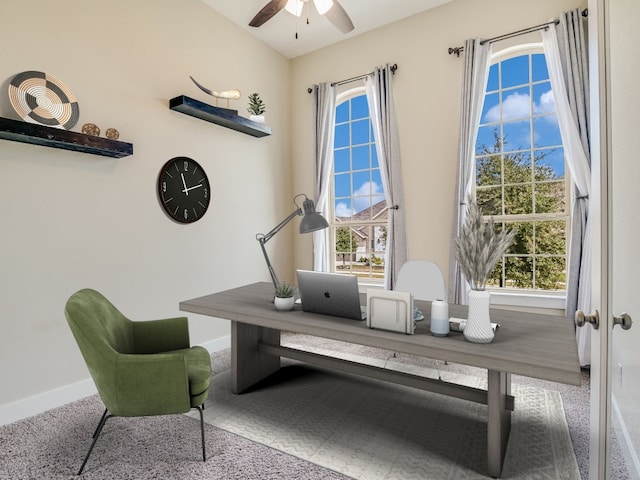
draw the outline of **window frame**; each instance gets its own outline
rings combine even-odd
[[[564,309],[564,304],[566,297],[566,290],[548,290],[528,288],[520,288],[487,286],[487,290],[492,292],[492,304],[508,306],[519,306],[545,308],[556,310]],[[568,262],[570,233],[572,221],[573,183],[570,177],[570,173],[565,157],[564,179],[565,209],[563,213],[542,214],[504,215],[486,215],[493,218],[496,224],[516,222],[522,220],[534,222],[541,220],[561,220],[565,222],[566,239],[565,262]],[[495,52],[490,56],[490,67],[498,63],[524,55],[528,55],[544,53],[542,42],[518,44]],[[474,151],[473,191],[476,196],[477,181],[476,177],[477,157]],[[496,123],[502,129],[503,119]],[[530,78],[528,85],[536,84]],[[501,94],[505,90],[498,88],[497,92]],[[529,151],[534,151],[533,142]],[[500,180],[503,189],[505,180]],[[504,213],[504,202],[500,208]],[[478,127],[483,125],[482,120]],[[529,134],[533,137],[533,131]]]
[[[337,259],[336,238],[335,232],[338,228],[351,225],[361,225],[374,227],[379,226],[386,228],[388,227],[388,222],[386,218],[382,221],[368,220],[356,220],[349,222],[338,222],[335,210],[336,197],[335,186],[335,159],[332,166],[331,178],[329,192],[328,210],[329,230],[329,248],[327,248],[329,271],[333,273],[353,273],[352,271],[346,272],[341,272],[336,268],[340,261]],[[349,88],[339,93],[336,98],[336,109],[345,102],[366,94],[364,85]],[[370,267],[368,277],[357,276],[359,284],[374,287],[383,287],[385,272],[378,278],[372,276]],[[386,246],[383,258],[383,267],[386,254]],[[371,129],[371,122],[370,115],[368,117]],[[334,119],[334,129],[337,123]],[[335,146],[332,146],[332,151],[335,151]],[[375,144],[375,137],[371,143]],[[348,148],[352,148],[350,141]],[[349,122],[353,121],[350,117]],[[371,249],[367,246],[367,250]]]

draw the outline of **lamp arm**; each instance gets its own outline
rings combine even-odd
[[[297,209],[270,231],[266,234],[260,234],[256,235],[256,238],[260,244],[272,281],[276,290],[280,282],[276,275],[271,263],[265,247],[266,243],[292,220],[297,216],[303,213],[301,208],[297,208]]]
[[[297,216],[303,214],[302,209],[299,207],[269,232],[263,235],[258,233],[258,239],[262,244],[266,243],[292,220]]]
[[[279,281],[272,266],[265,247],[265,243],[260,237],[259,242],[270,274],[274,287],[276,290],[279,284]]]

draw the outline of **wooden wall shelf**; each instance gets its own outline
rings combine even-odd
[[[0,117],[0,139],[51,147],[92,154],[116,158],[127,156],[133,154],[133,145],[129,143],[46,126]]]
[[[199,101],[183,95],[170,99],[170,108],[176,111],[244,133],[256,137],[262,137],[271,135],[271,128],[263,124],[255,122],[243,117],[237,115],[237,111],[213,106]]]

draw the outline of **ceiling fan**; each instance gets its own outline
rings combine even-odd
[[[299,17],[302,13],[302,9],[309,0],[270,0],[255,16],[248,25],[255,27],[259,27],[269,20],[279,12],[284,9]],[[343,33],[347,33],[353,30],[354,26],[349,16],[337,0],[313,0],[315,7],[319,14],[325,15],[330,22]]]

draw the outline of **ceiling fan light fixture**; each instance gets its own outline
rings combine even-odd
[[[285,5],[285,10],[294,15],[298,17],[302,16],[301,15],[304,3],[302,0],[288,0],[286,6]]]
[[[320,15],[323,15],[327,13],[333,6],[333,0],[314,0],[314,3],[317,10]]]

